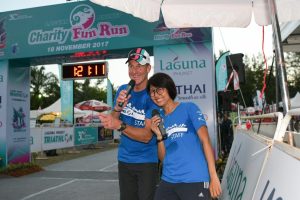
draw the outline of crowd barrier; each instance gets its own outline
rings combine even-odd
[[[89,126],[83,126],[79,124],[72,125],[58,125],[56,126],[52,124],[44,124],[38,127],[31,128],[30,132],[31,148],[31,152],[41,152],[49,150],[60,149],[74,147],[84,145],[88,145],[95,144],[99,141],[104,140],[113,139],[113,132],[105,129],[101,126],[95,126],[97,125]]]
[[[227,200],[282,200],[286,199],[293,200],[299,199],[297,183],[300,178],[300,149],[284,142],[284,138],[287,132],[287,128],[293,115],[300,115],[300,109],[295,109],[288,112],[284,118],[282,113],[273,113],[255,116],[242,117],[241,120],[245,124],[240,124],[236,127],[234,139],[222,179],[222,188],[223,192],[220,199]],[[262,119],[271,119],[268,123],[264,123]],[[249,125],[249,121],[251,121],[250,126]]]

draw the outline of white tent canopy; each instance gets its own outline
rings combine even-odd
[[[300,94],[298,91],[297,93],[294,97],[290,99],[291,107],[292,109],[296,108],[300,108]]]
[[[30,113],[30,118],[33,119],[37,118],[39,115],[47,113],[56,112],[61,112],[61,99],[59,99],[51,105],[46,108],[39,110],[31,110]]]
[[[199,27],[246,27],[250,24],[253,13],[256,23],[259,25],[267,25],[271,24],[271,20],[269,12],[268,0],[187,0],[164,0],[162,4],[162,0],[89,0],[99,5],[110,7],[114,9],[119,10],[150,22],[158,21],[161,11],[167,27],[172,28]],[[300,19],[300,0],[275,0],[277,7],[277,13],[280,22],[286,22]]]

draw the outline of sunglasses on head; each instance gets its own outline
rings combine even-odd
[[[142,56],[145,60],[146,58],[146,56],[142,54],[134,52],[133,51],[135,50],[131,50],[128,54],[128,58],[133,58],[131,57],[140,56],[138,57]]]

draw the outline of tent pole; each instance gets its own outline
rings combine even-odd
[[[283,113],[284,115],[289,111],[290,107],[290,103],[288,87],[286,71],[282,46],[281,41],[281,37],[280,30],[277,13],[276,5],[275,0],[268,0],[269,6],[272,25],[273,31],[273,39],[275,50],[275,56],[277,64],[278,65],[276,65],[279,78],[279,83],[281,94],[283,105]]]
[[[278,20],[277,11],[275,0],[268,0],[272,25],[273,31],[273,36],[275,51],[275,55],[277,66],[276,64],[277,69],[278,81],[280,88],[283,106],[283,114],[286,115],[289,110],[291,106],[290,101],[288,87],[286,69],[283,52],[282,46],[281,39],[280,29]],[[291,134],[290,130],[288,133],[288,143],[293,146],[294,145],[292,132]],[[289,124],[288,129],[289,131],[291,127]]]

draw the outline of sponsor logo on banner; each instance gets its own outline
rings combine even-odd
[[[13,114],[12,125],[14,129],[14,132],[24,132],[26,131],[25,127],[26,129],[25,118],[25,114],[22,107],[19,107],[19,109],[13,108]]]
[[[194,100],[205,99],[207,98],[206,93],[206,85],[204,84],[196,84],[194,85],[176,85],[177,91],[177,96],[178,100]]]
[[[207,67],[206,65],[206,61],[203,59],[204,60],[199,59],[187,60],[178,60],[178,57],[175,57],[172,61],[168,61],[160,60],[159,64],[160,70],[161,72],[168,71],[174,71],[173,75],[189,75],[191,74],[193,70],[200,70]]]
[[[65,131],[66,130],[57,130],[55,131],[47,131],[43,134],[45,134],[44,138],[44,142],[45,144],[56,143],[68,143],[73,141],[73,136]]]
[[[27,15],[16,13],[11,13],[13,14],[9,14],[8,17],[9,17],[8,20],[11,21],[22,20],[26,19],[30,19],[33,17],[29,15]]]
[[[71,11],[70,16],[70,22],[71,28],[64,28],[60,26],[56,27],[51,30],[45,30],[39,29],[31,31],[28,36],[28,43],[31,45],[37,45],[48,44],[53,43],[62,44],[66,43],[69,36],[72,41],[87,41],[95,39],[102,38],[124,37],[129,35],[130,31],[128,25],[124,24],[113,25],[109,22],[99,22],[96,26],[96,28],[93,28],[94,23],[96,18],[96,14],[91,6],[83,4],[77,6]],[[93,48],[93,44],[89,43],[80,44],[69,45],[63,46],[49,47],[48,52],[49,52],[80,49]],[[108,46],[109,41],[104,41],[96,47],[104,47]]]
[[[15,97],[16,97],[14,100],[14,98],[11,100],[19,101],[23,101],[22,98],[23,100],[24,98],[24,102],[28,96],[28,93],[22,92],[24,91],[15,90],[11,90],[10,92],[10,96]]]
[[[247,185],[247,177],[246,177],[242,167],[240,166],[237,158],[240,151],[241,145],[242,144],[240,144],[237,151],[233,156],[232,162],[230,163],[227,175],[225,180],[227,184],[227,189],[230,199],[242,199],[246,185]]]
[[[189,38],[193,37],[193,33],[187,32],[184,31],[184,30],[176,28],[172,29],[171,28],[169,33],[158,34],[154,36],[154,40],[158,41],[159,40],[167,40],[178,39]],[[166,28],[162,28],[160,29],[156,29],[159,31],[166,31]]]
[[[6,46],[6,34],[7,34],[5,29],[4,26],[4,22],[5,22],[4,18],[2,19],[0,19],[0,49],[4,49]],[[1,52],[0,51],[0,55],[5,53]]]

